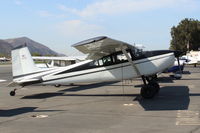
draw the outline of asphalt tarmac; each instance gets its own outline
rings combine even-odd
[[[82,84],[71,86],[63,86],[58,88],[51,86],[29,86],[17,91],[16,96],[12,97],[8,93],[15,88],[6,86],[12,80],[11,67],[10,65],[0,65],[0,133],[134,133],[200,133],[200,127],[200,67],[193,68],[192,66],[188,66],[185,68],[183,76],[181,80],[174,80],[167,74],[161,74],[159,77],[159,83],[161,87],[159,95],[154,98],[149,100],[143,99],[139,95],[142,82],[141,79],[129,80],[121,82],[92,83],[88,84]]]

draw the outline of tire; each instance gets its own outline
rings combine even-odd
[[[174,77],[176,80],[180,80],[182,77],[183,76],[179,74],[175,74]]]
[[[10,94],[10,96],[15,96],[16,92],[15,94],[15,91],[11,91]]]
[[[157,90],[154,86],[150,85],[146,85],[142,87],[140,93],[142,97],[146,99],[150,99],[154,97],[157,93]]]
[[[160,88],[160,87],[158,83],[153,81],[148,84],[151,86],[153,86],[157,94],[158,92],[159,94]]]
[[[180,80],[182,78],[180,77],[175,77],[176,80]]]

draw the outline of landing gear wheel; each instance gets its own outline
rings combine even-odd
[[[176,80],[180,80],[182,77],[182,75],[177,73],[177,74],[174,75],[174,77]]]
[[[160,88],[160,87],[158,83],[156,82],[150,82],[149,85],[154,87],[154,88],[157,94],[158,92],[159,94]]]
[[[180,80],[182,78],[180,77],[175,77],[176,80]]]
[[[142,76],[142,79],[144,83],[144,85],[141,89],[140,93],[142,97],[148,99],[153,98],[157,93],[158,95],[159,89],[160,91],[160,87],[159,85],[155,80],[155,75],[148,77]],[[147,83],[146,81],[148,81],[148,85]]]
[[[153,98],[156,94],[157,92],[157,88],[156,88],[153,86],[148,84],[148,85],[143,86],[141,89],[140,93],[143,98],[149,99]]]
[[[16,92],[15,91],[11,91],[10,94],[10,96],[15,96]]]

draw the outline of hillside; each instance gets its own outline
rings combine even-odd
[[[26,44],[29,49],[31,53],[31,54],[46,55],[52,55],[56,56],[59,55],[59,54],[42,44],[39,43],[26,37],[19,37],[21,38],[16,38],[10,39],[0,40],[0,55],[10,56],[11,50],[11,49],[21,45],[24,45],[26,42]]]
[[[12,45],[11,44],[6,42],[7,41],[1,40],[0,41],[0,56],[7,56],[11,54]]]

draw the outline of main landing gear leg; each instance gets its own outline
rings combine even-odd
[[[141,89],[140,93],[142,97],[148,99],[153,98],[157,93],[158,95],[159,89],[160,91],[160,87],[159,84],[155,81],[157,80],[150,78],[149,80],[149,77],[142,76],[142,79],[144,83],[144,85]],[[147,83],[148,81],[148,85]]]

